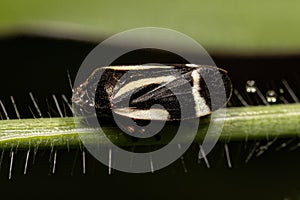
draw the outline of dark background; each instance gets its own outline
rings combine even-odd
[[[34,196],[56,198],[62,196],[69,198],[92,198],[149,199],[158,198],[165,199],[178,198],[193,199],[197,198],[208,199],[283,199],[287,197],[295,199],[299,197],[300,185],[298,181],[300,177],[299,172],[300,167],[299,150],[292,151],[288,150],[277,151],[271,148],[262,156],[254,159],[248,164],[243,163],[249,151],[243,150],[243,143],[231,142],[230,147],[233,163],[233,168],[229,169],[226,163],[223,144],[218,144],[209,157],[213,169],[207,169],[203,162],[198,164],[197,159],[198,149],[196,145],[192,146],[184,157],[187,173],[180,160],[167,167],[152,174],[130,174],[114,171],[112,175],[108,175],[108,169],[87,154],[87,174],[82,176],[81,159],[81,150],[73,149],[69,152],[60,148],[58,152],[57,169],[55,174],[51,174],[49,160],[50,150],[39,150],[34,164],[30,163],[27,175],[22,175],[26,151],[19,150],[15,157],[12,180],[8,180],[9,160],[9,151],[4,154],[0,176],[0,191],[10,196],[30,197]],[[73,82],[76,75],[77,70],[87,54],[95,47],[97,43],[75,40],[36,36],[22,34],[0,38],[1,71],[0,82],[1,99],[4,103],[11,118],[16,118],[9,97],[14,96],[22,118],[33,117],[28,108],[32,103],[29,97],[29,92],[33,92],[41,108],[43,115],[49,111],[55,117],[57,113],[50,111],[46,103],[47,98],[50,106],[55,107],[50,95],[55,94],[59,97],[62,93],[71,98],[71,91],[68,80],[68,71]],[[279,90],[281,79],[286,79],[299,97],[300,78],[300,56],[296,55],[243,55],[217,54],[211,53],[216,65],[227,70],[232,80],[234,88],[244,91],[246,81],[254,78],[263,94],[269,89]],[[114,64],[141,64],[149,62],[174,63],[185,62],[182,59],[166,52],[149,50],[134,52],[118,59]],[[233,105],[241,106],[238,102],[233,100]],[[278,145],[286,140],[279,140]]]

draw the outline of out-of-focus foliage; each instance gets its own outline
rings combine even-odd
[[[186,34],[195,39],[207,48],[213,50],[239,52],[244,51],[285,52],[298,51],[300,48],[300,1],[294,0],[283,1],[277,0],[268,1],[266,0],[256,0],[252,1],[246,0],[233,1],[211,0],[189,0],[185,1],[173,0],[167,0],[163,1],[159,0],[146,1],[132,0],[121,1],[101,0],[82,1],[76,0],[25,0],[17,0],[13,1],[9,0],[0,0],[0,28],[4,31],[22,25],[38,23],[46,25],[50,22],[56,22],[83,25],[83,29],[106,37],[114,33],[136,27],[153,26],[164,27],[174,29]],[[63,26],[66,30],[68,26]]]

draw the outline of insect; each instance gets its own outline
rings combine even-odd
[[[137,120],[162,120],[171,121],[195,118],[207,115],[225,105],[231,96],[232,90],[231,82],[225,70],[215,67],[205,65],[185,64],[174,64],[170,65],[141,65],[119,66],[108,66],[95,69],[91,75],[81,84],[74,90],[72,100],[74,104],[80,107],[81,111],[88,113],[96,111],[97,115],[108,115],[115,114]],[[211,94],[216,93],[219,87],[214,81],[217,77],[221,77],[224,86],[226,97],[225,99],[216,99],[217,105],[212,109]],[[181,108],[183,104],[189,107],[189,112],[182,117]],[[211,80],[213,84],[213,89],[209,89],[203,77],[207,80]],[[181,99],[180,103],[178,99]],[[218,94],[213,95],[218,96]]]

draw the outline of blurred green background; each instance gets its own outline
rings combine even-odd
[[[32,102],[27,93],[33,92],[39,100],[39,107],[44,101],[44,110],[50,109],[45,100],[52,98],[52,94],[71,94],[67,78],[67,70],[74,78],[81,62],[97,43],[113,34],[133,28],[150,26],[170,28],[181,32],[195,39],[207,49],[219,66],[228,66],[235,87],[244,89],[244,82],[250,78],[260,81],[262,89],[277,88],[270,80],[285,78],[296,88],[299,83],[297,68],[300,64],[300,0],[294,0],[241,0],[237,1],[207,0],[154,0],[150,1],[128,0],[124,1],[100,0],[83,1],[75,0],[0,0],[0,52],[3,69],[0,81],[2,100],[6,98],[6,102],[10,102],[9,96],[15,96],[19,109],[25,108],[30,117],[27,105]],[[56,174],[48,176],[51,165],[49,161],[50,150],[37,152],[39,159],[29,166],[29,174],[23,175],[26,152],[18,151],[14,159],[13,180],[7,180],[11,160],[9,151],[4,155],[0,177],[7,182],[0,183],[2,193],[8,193],[10,198],[14,193],[24,199],[24,194],[37,195],[42,192],[46,192],[43,198],[53,194],[65,195],[69,198],[87,197],[95,194],[104,197],[123,199],[127,197],[131,199],[187,198],[201,197],[205,199],[292,199],[283,197],[294,195],[299,199],[299,151],[279,151],[271,149],[263,156],[253,159],[252,163],[245,164],[244,145],[236,144],[232,142],[230,146],[234,169],[228,169],[223,143],[216,149],[211,162],[213,168],[207,169],[203,162],[200,166],[197,162],[198,149],[192,148],[184,157],[189,173],[185,173],[180,159],[169,167],[152,174],[140,174],[134,175],[114,171],[112,176],[107,176],[107,167],[87,156],[87,175],[82,175],[82,162],[75,151],[59,151]],[[95,41],[91,43],[35,37],[26,37],[26,34],[52,34],[56,37],[67,37]],[[277,54],[297,54],[282,59]],[[149,54],[142,54],[136,62],[144,60]],[[69,174],[76,161],[75,176]],[[276,54],[269,57],[259,56],[266,54]],[[27,114],[21,111],[22,117]],[[10,36],[17,33],[17,37]],[[12,114],[14,108],[10,107]]]
[[[38,0],[17,0],[13,1],[9,0],[0,0],[0,27],[3,34],[13,30],[30,25],[31,28],[38,27],[44,30],[48,26],[52,29],[59,29],[68,32],[79,32],[83,33],[87,36],[91,35],[105,38],[115,33],[129,29],[139,27],[152,26],[170,28],[181,32],[195,39],[210,51],[225,53],[276,53],[283,54],[300,52],[300,0],[257,0],[253,1],[245,0],[235,1],[229,0],[225,1],[219,0],[203,0],[199,1],[195,0],[182,1],[176,0],[154,0],[148,1],[130,0],[122,1],[100,0],[83,1],[75,0],[46,0],[42,1]]]

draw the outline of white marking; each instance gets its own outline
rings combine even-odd
[[[166,82],[170,82],[176,79],[176,77],[174,76],[159,76],[161,77],[147,78],[138,80],[134,81],[133,81],[127,84],[120,88],[114,96],[114,98],[116,98],[129,91],[131,91],[141,87],[144,87],[148,85],[155,84],[160,84]]]
[[[210,113],[210,110],[206,103],[206,101],[200,95],[200,88],[199,84],[200,82],[200,75],[198,71],[194,69],[191,75],[193,79],[193,84],[192,91],[195,103],[195,108],[196,116],[200,116],[204,114],[202,113]]]
[[[100,68],[101,69],[105,69],[122,70],[138,70],[155,69],[167,69],[174,68],[173,66],[159,65],[131,65],[127,66],[108,66]]]
[[[187,67],[191,67],[195,68],[196,67],[200,67],[200,65],[194,64],[188,64],[184,65]]]
[[[120,115],[130,117],[128,118],[141,119],[153,119],[167,121],[165,120],[169,119],[169,112],[163,109],[157,109],[155,108],[147,110],[140,110],[132,108],[119,108],[113,110],[115,113]]]

